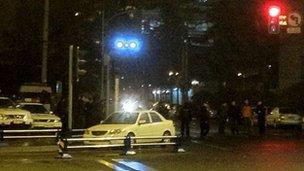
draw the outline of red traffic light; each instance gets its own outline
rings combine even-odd
[[[270,8],[269,6],[268,13],[270,17],[278,17],[279,16],[281,11],[280,7],[276,6],[271,6]]]

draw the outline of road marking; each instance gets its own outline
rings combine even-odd
[[[149,167],[139,162],[134,161],[130,160],[122,159],[112,159],[112,161],[113,161],[126,166],[135,170],[142,171],[156,171],[156,169]]]
[[[101,159],[102,160],[98,160],[98,162],[114,170],[119,171],[129,171],[127,170],[122,168],[116,165]]]

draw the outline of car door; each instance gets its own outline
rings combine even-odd
[[[147,112],[143,113],[141,113],[139,117],[139,118],[137,125],[138,123],[137,135],[135,136],[151,136],[152,134],[150,128],[151,130],[151,121],[149,116]]]
[[[154,112],[150,112],[149,115],[150,113],[151,123],[152,121],[151,126],[151,134],[154,136],[162,136],[165,131],[164,124],[160,117],[159,116],[159,115]]]

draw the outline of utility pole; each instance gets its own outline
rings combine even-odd
[[[69,61],[68,84],[68,115],[68,129],[71,130],[72,130],[72,121],[73,105],[73,56],[74,48],[72,44],[69,48]]]
[[[47,67],[48,49],[48,36],[49,18],[49,0],[45,0],[44,12],[44,16],[43,33],[43,45],[42,60],[41,79],[42,83],[47,83]]]

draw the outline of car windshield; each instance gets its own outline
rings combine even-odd
[[[16,105],[9,99],[0,99],[0,108],[6,108],[13,107]]]
[[[291,108],[283,108],[279,109],[280,113],[283,114],[295,114],[299,113],[295,110]]]
[[[48,112],[43,105],[22,105],[21,108],[25,110],[29,111],[33,114],[38,114],[36,113],[43,114],[48,114]]]
[[[122,112],[120,113],[114,113],[109,116],[103,123],[104,124],[135,124],[138,117],[139,113]]]

